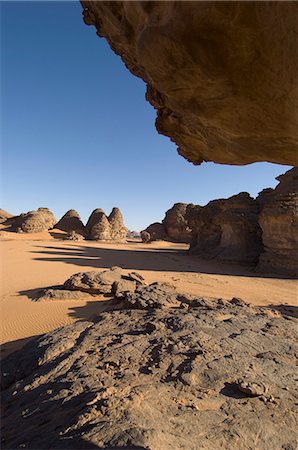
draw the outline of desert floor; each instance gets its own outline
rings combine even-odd
[[[29,235],[2,232],[0,242],[2,271],[1,296],[1,357],[21,347],[31,338],[77,320],[87,319],[105,309],[107,299],[103,297],[89,301],[84,300],[62,301],[48,301],[38,302],[34,301],[36,289],[62,284],[71,274],[82,271],[101,270],[117,265],[128,271],[134,270],[142,274],[147,282],[164,281],[174,284],[180,292],[185,292],[201,296],[227,299],[239,297],[248,302],[259,305],[275,305],[277,312],[288,305],[297,306],[297,281],[269,276],[260,276],[246,269],[211,261],[206,261],[187,254],[187,245],[162,242],[154,242],[150,244],[144,244],[140,242],[129,242],[125,244],[111,244],[86,241],[77,242],[58,240],[53,237],[61,237],[61,233],[44,233]]]

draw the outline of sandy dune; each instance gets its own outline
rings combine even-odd
[[[178,289],[195,295],[228,299],[235,296],[257,305],[290,305],[297,306],[297,280],[259,276],[245,269],[212,261],[206,261],[187,255],[187,245],[162,242],[154,242],[148,245],[138,242],[129,242],[125,244],[108,244],[84,241],[76,242],[57,240],[47,232],[31,235],[1,232],[1,261],[2,265],[1,304],[1,356],[5,355],[22,346],[29,338],[49,331],[77,320],[89,318],[105,308],[105,301],[103,297],[90,301],[85,300],[36,302],[32,300],[35,289],[63,283],[74,272],[102,269],[117,265],[129,270],[133,269],[141,273],[148,282],[165,281],[175,284]]]

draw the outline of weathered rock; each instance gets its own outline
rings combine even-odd
[[[176,307],[180,306],[180,302],[177,298],[176,288],[168,283],[162,283],[156,282],[146,286],[138,286],[134,293],[128,293],[124,295],[124,303],[126,307],[140,309],[160,309],[168,307]]]
[[[262,248],[261,235],[261,231],[258,222],[259,207],[257,202],[246,193],[241,193],[228,199],[217,200],[209,202],[207,206],[197,209],[193,209],[189,223],[193,231],[193,239],[190,248],[191,252],[198,254],[206,258],[214,258],[224,261],[255,264],[258,260],[259,255]]]
[[[67,290],[60,287],[53,287],[55,288],[50,288],[44,289],[36,293],[36,298],[33,300],[37,301],[54,300],[59,300],[63,301],[68,300],[79,300],[90,299],[94,296],[91,296],[93,295],[86,292],[70,290]]]
[[[271,192],[263,206],[260,214],[259,221],[262,231],[262,236],[264,247],[264,251],[261,255],[257,270],[264,273],[273,273],[292,276],[298,276],[298,168],[293,168],[277,178],[280,182],[273,192]]]
[[[98,222],[99,218],[104,211],[100,208],[96,208],[98,209],[93,210],[88,220],[85,228],[86,232],[86,233],[89,237],[92,227]]]
[[[127,68],[135,75],[143,79],[147,85],[147,99],[157,111],[156,127],[159,132],[171,138],[178,146],[178,152],[188,160],[196,164],[206,161],[231,164],[245,164],[258,161],[266,161],[284,164],[298,165],[298,131],[297,114],[298,92],[296,88],[298,69],[298,10],[296,2],[224,2],[210,1],[206,2],[176,1],[160,2],[128,1],[82,1],[85,24],[96,26],[98,36],[106,38],[113,51],[122,58]]]
[[[147,227],[146,229],[141,232],[141,235],[143,242],[149,242],[157,240],[169,240],[169,238],[166,232],[163,224],[158,222],[155,222]]]
[[[126,292],[134,292],[137,286],[144,285],[146,284],[144,279],[140,274],[133,272],[126,274],[123,271],[120,267],[111,267],[113,268],[101,272],[97,271],[85,272],[81,272],[73,275],[64,283],[63,288],[67,290],[75,290],[85,292],[92,294],[113,294],[119,296]]]
[[[295,319],[269,316],[264,308],[245,308],[214,302],[213,308],[201,306],[188,309],[121,310],[101,313],[95,322],[81,322],[62,328],[29,342],[23,349],[7,357],[2,364],[2,449],[26,448],[30,449],[137,448],[152,450],[212,450],[216,449],[247,450],[256,447],[261,450],[284,449],[295,450],[297,440],[297,385],[295,378],[297,323]],[[264,386],[268,386],[277,403],[260,401],[259,391],[240,392],[238,378]],[[256,356],[270,349],[275,359]]]
[[[164,229],[166,234],[171,241],[175,242],[190,243],[192,239],[192,231],[189,226],[188,221],[186,215],[189,205],[184,203],[175,203],[173,207],[166,212],[163,222]]]
[[[267,396],[269,392],[269,387],[265,384],[261,383],[257,381],[241,380],[239,380],[238,383],[239,390],[251,396],[260,396],[264,395]]]
[[[124,226],[123,221],[123,217],[119,208],[114,207],[111,213],[108,218],[109,222],[111,226],[111,239],[115,241],[126,241],[127,233],[128,229]]]
[[[85,228],[78,213],[75,210],[71,209],[63,216],[55,226],[55,228],[56,228],[69,233],[74,232],[82,236],[84,236],[85,232]]]
[[[91,228],[90,226],[90,232],[89,230],[88,238],[92,240],[111,240],[112,238],[112,228],[110,223],[105,213],[98,212],[97,214],[96,212],[96,220],[97,220]]]
[[[4,223],[9,219],[13,218],[14,216],[6,211],[2,209],[0,209],[0,223]]]
[[[74,231],[72,231],[67,235],[66,240],[77,241],[79,241],[84,240],[84,236],[83,235],[78,233]]]
[[[54,216],[51,211],[47,208],[39,208],[35,211],[31,211],[9,219],[9,223],[12,231],[16,231],[30,233],[40,232],[48,230],[54,227],[56,220]]]

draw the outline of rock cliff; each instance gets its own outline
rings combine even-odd
[[[135,1],[81,1],[85,23],[96,27],[98,35],[105,38],[114,52],[119,55],[131,73],[143,79],[147,86],[146,98],[157,111],[156,127],[159,132],[170,137],[177,145],[179,154],[195,164],[199,164],[203,161],[232,164],[245,164],[257,161],[265,161],[298,166],[298,116],[296,112],[298,100],[297,80],[298,72],[298,5],[294,2],[256,2],[177,1],[161,2]]]

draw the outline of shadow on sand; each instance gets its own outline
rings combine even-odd
[[[294,278],[280,276],[260,274],[253,272],[252,268],[242,266],[234,264],[223,263],[213,260],[205,260],[197,256],[190,255],[186,249],[182,250],[172,249],[160,249],[148,246],[148,250],[141,250],[113,248],[109,248],[69,245],[68,247],[48,246],[36,246],[37,250],[32,252],[40,256],[33,259],[40,261],[50,261],[76,265],[82,267],[91,267],[97,269],[109,268],[113,266],[119,266],[125,269],[172,272],[185,272],[200,273],[218,275],[225,275],[249,277],[260,278],[285,279],[292,279]]]

